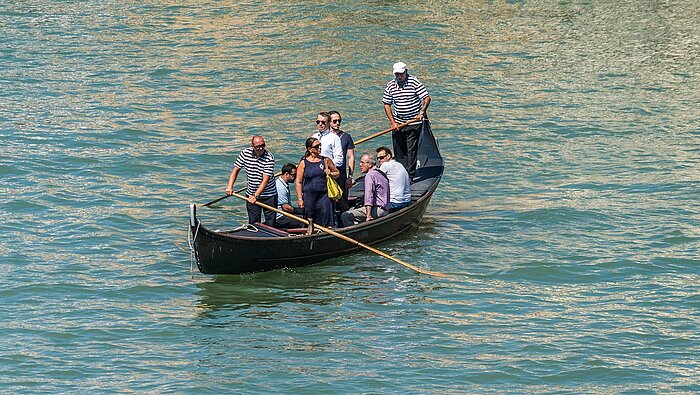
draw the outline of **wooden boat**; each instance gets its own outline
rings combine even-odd
[[[318,233],[306,234],[306,229],[283,231],[261,224],[249,224],[230,231],[213,231],[201,224],[196,215],[196,207],[193,203],[190,207],[190,245],[199,270],[207,274],[240,274],[303,266],[323,261],[327,259],[356,252],[363,248],[326,233]],[[424,121],[419,141],[416,173],[411,186],[412,203],[408,206],[378,219],[343,228],[335,228],[337,232],[368,245],[373,245],[392,238],[414,227],[418,226],[438,185],[444,170],[444,163],[436,140],[431,130],[429,121]],[[361,202],[364,192],[364,183],[361,179],[349,192],[349,198],[357,197]]]

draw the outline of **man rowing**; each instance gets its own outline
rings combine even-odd
[[[425,117],[431,98],[423,84],[414,76],[408,74],[406,63],[398,62],[393,65],[394,78],[387,83],[382,97],[385,113],[393,129],[392,136],[395,159],[406,168],[412,180],[415,175],[417,156],[418,142],[422,125],[422,121]],[[414,120],[416,121],[399,129],[397,125]]]
[[[236,160],[225,191],[226,195],[232,195],[234,191],[233,187],[241,169],[245,169],[247,180],[246,194],[247,198],[246,208],[247,210],[249,223],[261,222],[262,211],[264,212],[265,224],[275,227],[276,223],[276,214],[273,210],[263,209],[254,203],[257,201],[273,207],[277,207],[277,191],[274,182],[270,182],[274,176],[275,160],[273,155],[270,151],[266,150],[266,145],[262,136],[256,135],[251,139],[251,146],[241,151]]]

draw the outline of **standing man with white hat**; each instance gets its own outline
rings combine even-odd
[[[385,113],[391,124],[394,153],[394,158],[406,168],[411,178],[415,176],[418,142],[423,120],[431,99],[425,87],[416,77],[409,75],[406,63],[398,62],[393,65],[393,72],[396,77],[387,83],[383,95],[382,101],[384,105]],[[409,122],[415,119],[416,121],[399,129],[398,124]]]

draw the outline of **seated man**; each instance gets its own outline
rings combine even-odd
[[[379,169],[384,172],[389,180],[390,198],[390,209],[392,212],[407,206],[411,203],[411,194],[410,181],[408,173],[402,164],[393,159],[391,150],[384,145],[376,149]]]
[[[302,210],[291,206],[290,190],[288,184],[294,182],[296,178],[296,166],[291,163],[287,163],[282,167],[280,176],[276,180],[276,186],[278,197],[278,209],[293,214],[298,215],[302,214]],[[276,223],[278,228],[286,229],[291,228],[303,227],[306,226],[302,223],[278,213],[276,217]]]
[[[373,156],[367,153],[363,155],[360,164],[361,171],[365,174],[364,185],[364,203],[363,207],[352,209],[342,213],[341,218],[341,222],[342,226],[350,226],[356,223],[367,221],[387,215],[390,207],[390,192],[389,181],[385,174],[374,166],[376,162]]]

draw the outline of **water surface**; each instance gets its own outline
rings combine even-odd
[[[0,4],[0,220],[0,291],[4,308],[0,324],[0,383],[8,393],[72,392],[519,393],[692,393],[700,391],[699,335],[700,147],[698,12],[695,2],[609,1],[578,2],[376,1],[338,2],[51,1],[37,0]],[[234,159],[253,134],[263,134],[280,163],[298,160],[318,110],[336,109],[343,114],[345,129],[358,139],[389,127],[379,100],[393,63],[402,60],[424,83],[433,97],[429,113],[446,161],[446,173],[419,230],[379,246],[383,251],[427,269],[454,274],[452,281],[418,275],[368,252],[304,268],[243,276],[206,276],[193,272],[187,242],[187,205],[221,197]],[[233,227],[246,220],[243,206],[230,198],[215,209],[200,209],[202,220],[214,227]],[[391,142],[384,136],[356,149],[359,153]]]

